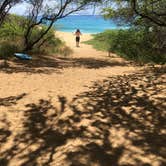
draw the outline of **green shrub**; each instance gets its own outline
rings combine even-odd
[[[73,53],[72,49],[69,47],[65,45],[60,46],[62,47],[58,47],[57,52],[62,56],[66,57],[71,54]]]
[[[6,20],[4,24],[0,27],[0,39],[3,40],[13,41],[17,41],[18,38],[23,38],[24,30],[24,25],[22,24],[25,24],[25,20],[24,17],[13,15],[9,15]]]
[[[165,63],[166,61],[166,55],[164,51],[163,52],[164,49],[160,51],[157,48],[158,44],[159,45],[155,35],[155,33],[146,31],[145,30],[127,29],[129,30],[108,30],[102,33],[101,33],[94,35],[94,39],[91,40],[85,43],[91,44],[96,48],[98,49],[116,53],[126,58],[127,59],[133,60],[139,62],[143,62],[148,63],[146,62]]]
[[[19,52],[19,47],[16,45],[12,43],[6,41],[1,43],[0,44],[0,59],[8,59],[12,57],[13,57],[13,56],[15,52]]]
[[[41,54],[46,54],[59,53],[58,49],[65,45],[60,39],[55,36],[55,32],[52,28],[44,37],[40,42],[36,44],[34,48],[31,52],[32,53],[39,54],[43,53]],[[40,35],[41,29],[42,27],[42,31],[47,27],[43,26],[39,29],[38,28],[34,30],[31,36],[31,39],[32,41]]]
[[[15,52],[19,50],[21,52],[23,51],[25,47],[24,42],[24,36],[27,26],[27,19],[23,17],[15,15],[9,15],[6,20],[4,24],[0,27],[0,57],[7,58],[8,56],[8,58]],[[55,33],[54,29],[51,29],[44,37],[40,42],[36,44],[32,50],[27,53],[38,54],[47,54],[58,53],[59,55],[59,47],[65,46],[64,45],[64,44],[59,38],[55,37]],[[44,25],[40,26],[36,26],[31,33],[30,38],[29,37],[31,43],[32,42],[38,38],[41,34],[47,27]]]

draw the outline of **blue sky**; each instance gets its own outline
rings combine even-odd
[[[27,4],[25,3],[21,3],[23,4],[19,4],[14,7],[10,10],[10,13],[21,15],[26,15]],[[89,15],[93,14],[93,10],[95,9],[90,8],[92,9],[88,9],[80,12],[78,13],[84,15]],[[99,9],[96,8],[95,12],[96,10],[96,13],[94,14],[99,14]]]
[[[10,13],[21,15],[25,15],[26,13],[26,9],[27,5],[24,3],[20,4],[19,4],[14,7],[10,10]]]

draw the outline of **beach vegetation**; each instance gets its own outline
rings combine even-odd
[[[8,15],[5,21],[0,28],[0,58],[7,59],[11,58],[15,52],[17,52],[21,51],[21,48],[23,48],[22,42],[23,40],[23,29],[20,23],[24,21],[24,18],[20,16],[12,15]]]
[[[12,58],[15,52],[23,52],[24,48],[25,48],[24,43],[24,36],[26,29],[26,24],[27,20],[25,17],[14,15],[8,15],[5,21],[1,27],[0,28],[0,58],[7,59]],[[59,38],[55,36],[55,31],[54,29],[50,29],[50,30],[34,48],[27,53],[38,54],[44,54],[61,53],[62,51],[62,46],[63,48],[67,47],[64,42],[62,42]],[[46,28],[46,26],[45,25],[41,25],[41,27],[36,27],[33,31],[31,35],[30,41],[36,38],[40,31]]]
[[[165,48],[161,46],[164,44],[159,42],[161,42],[157,37],[155,33],[151,32],[147,32],[143,30],[129,29],[126,30],[108,30],[102,33],[101,33],[94,35],[93,39],[89,41],[85,42],[88,44],[91,44],[97,49],[115,53],[129,60],[132,60],[141,63],[162,63],[160,64],[166,63],[166,55]]]
[[[117,25],[126,26],[126,25],[130,28],[121,30],[112,30],[108,31],[95,35],[93,40],[87,42],[93,44],[95,48],[106,50],[109,52],[114,52],[124,57],[141,62],[146,62],[165,63],[166,61],[166,17],[165,4],[165,0],[154,1],[148,0],[139,1],[137,0],[131,0],[127,1],[119,0],[108,0],[104,1],[107,5],[103,10],[103,15],[105,19],[110,19],[114,20]]]
[[[141,23],[139,22],[144,22],[144,23],[158,26],[162,27],[166,27],[166,12],[165,7],[166,3],[165,0],[140,0],[116,0],[106,0],[103,2],[111,2],[110,5],[108,5],[104,8],[103,13],[105,18],[109,19],[109,18],[113,19],[120,24],[127,23],[131,25]]]

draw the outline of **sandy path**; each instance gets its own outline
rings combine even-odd
[[[87,57],[100,58],[106,53],[100,52],[102,51],[97,51],[94,49],[89,45],[88,45],[81,43],[79,48],[75,47],[75,39],[74,39],[75,37],[73,33],[61,32],[57,32],[56,34],[63,40],[65,41],[68,46],[72,48],[74,52],[72,56],[75,57],[82,57],[86,58]],[[83,34],[81,37],[81,42],[86,41],[92,38],[93,37],[89,34]]]
[[[58,72],[54,71],[54,67],[46,67],[42,69],[47,70],[53,70],[50,74],[41,73],[39,74],[33,73],[33,69],[31,73],[21,72],[13,72],[9,74],[8,73],[0,72],[0,98],[3,98],[11,96],[16,96],[24,93],[28,94],[24,98],[24,100],[22,100],[18,103],[17,108],[21,108],[21,107],[28,103],[34,103],[41,99],[45,98],[50,98],[54,101],[57,101],[57,96],[59,95],[67,97],[68,100],[70,100],[77,94],[86,90],[88,86],[90,86],[94,81],[98,80],[103,79],[112,75],[126,74],[134,71],[137,69],[134,67],[126,65],[128,64],[120,65],[116,65],[116,61],[119,63],[123,63],[123,59],[117,58],[111,59],[107,57],[107,53],[95,50],[89,45],[81,44],[81,47],[77,48],[75,45],[74,35],[72,33],[58,32],[56,33],[60,38],[66,42],[66,44],[72,48],[74,53],[71,56],[71,58],[84,58],[79,60],[79,65],[75,67],[69,66],[71,67],[58,69]],[[82,41],[87,40],[91,38],[91,34],[83,34]],[[105,63],[105,61],[111,61],[110,64]],[[90,65],[92,61],[92,66]],[[112,61],[113,65],[111,66]],[[102,60],[102,62],[99,61]]]
[[[164,124],[160,123],[164,116],[164,102],[165,76],[159,75],[159,76],[144,74],[146,75],[135,74],[129,77],[127,74],[133,73],[139,70],[115,55],[114,58],[107,57],[107,53],[95,50],[90,46],[82,43],[80,48],[76,48],[73,33],[56,32],[58,36],[65,41],[67,45],[73,49],[73,54],[69,57],[65,58],[49,57],[44,57],[39,61],[27,62],[21,65],[18,60],[16,66],[11,67],[7,70],[0,70],[0,166],[41,166],[78,166],[82,165],[86,166],[127,165],[143,165],[160,166],[164,161],[164,148],[164,130],[160,130]],[[92,37],[88,34],[82,35],[82,41],[88,40]],[[161,154],[154,153],[155,147]],[[116,75],[125,75],[125,76],[112,77]],[[149,138],[156,138],[150,141]],[[74,98],[73,102],[69,102]],[[135,145],[133,141],[136,141]]]
[[[73,49],[74,53],[73,53],[72,57],[79,58],[79,57],[84,58],[92,58],[99,59],[103,58],[102,59],[107,56],[107,53],[106,52],[98,51],[94,49],[93,49],[91,45],[89,45],[82,43],[83,42],[91,39],[92,37],[92,35],[87,33],[86,34],[82,34],[81,38],[81,43],[79,48],[75,47],[75,37],[73,33],[63,32],[57,32],[56,34],[64,41],[65,41],[68,46]],[[120,58],[119,59],[120,61]]]

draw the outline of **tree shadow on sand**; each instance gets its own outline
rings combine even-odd
[[[0,70],[3,72],[8,73],[18,73],[22,72],[33,73],[40,73],[47,74],[56,73],[54,72],[61,74],[60,69],[72,67],[81,67],[91,69],[97,69],[106,67],[121,66],[126,66],[127,64],[127,62],[121,62],[114,60],[116,59],[109,60],[111,59],[105,59],[85,58],[59,58],[48,56],[41,56],[43,57],[38,56],[34,58],[32,59],[34,60],[22,60],[14,59],[7,67],[1,66]]]
[[[125,76],[111,77],[108,79],[100,82],[96,82],[92,88],[92,90],[77,96],[73,101],[72,107],[74,111],[74,115],[68,118],[75,121],[75,117],[79,114],[76,120],[76,122],[90,121],[87,125],[90,131],[93,129],[93,134],[89,139],[95,138],[102,141],[102,146],[92,143],[88,144],[85,146],[80,146],[77,151],[69,153],[68,158],[69,160],[73,160],[74,165],[80,165],[84,166],[89,165],[113,166],[118,165],[139,165],[143,166],[148,165],[163,165],[166,161],[165,159],[166,149],[164,145],[166,140],[166,135],[165,131],[166,125],[165,103],[166,99],[164,95],[165,93],[165,77],[164,73],[147,73],[145,74],[141,74]]]
[[[0,98],[0,114],[1,115],[0,118],[0,151],[1,149],[2,148],[4,144],[6,144],[9,138],[12,134],[12,131],[10,130],[11,124],[9,120],[2,112],[1,110],[2,110],[1,108],[3,107],[7,107],[12,106],[17,104],[19,100],[23,99],[27,94],[25,93],[23,93],[17,96],[12,96],[4,98]],[[0,165],[4,166],[7,165],[8,161],[6,158],[2,159],[0,154]]]
[[[12,131],[9,129],[10,125],[10,124],[5,117],[1,117],[0,120],[0,150],[3,146],[3,145],[7,143],[8,139],[12,134]],[[5,158],[1,158],[2,156],[0,155],[0,165],[5,166],[9,165],[8,164],[8,160]]]
[[[91,69],[97,69],[107,67],[121,66],[125,66],[128,65],[128,62],[120,62],[114,59],[106,59],[102,58],[104,59],[88,58],[69,58],[65,60],[68,60],[69,63],[70,61],[69,66],[70,67],[81,67]],[[63,59],[62,57],[61,59]]]
[[[14,138],[14,144],[4,152],[0,154],[2,160],[8,162],[17,159],[19,162],[18,166],[50,165],[55,166],[63,165],[68,166],[137,166],[164,166],[166,150],[165,145],[166,138],[165,127],[165,95],[165,77],[164,73],[151,73],[146,71],[146,73],[139,73],[134,75],[110,77],[104,80],[95,82],[89,91],[83,93],[76,96],[71,103],[68,103],[66,98],[62,96],[58,98],[61,106],[59,111],[50,101],[41,100],[36,104],[28,104],[24,113],[23,125],[22,132],[17,134]]]
[[[45,165],[50,165],[53,161],[53,155],[57,152],[57,148],[66,144],[67,139],[74,138],[78,135],[80,134],[81,130],[79,129],[74,130],[69,125],[69,127],[66,131],[64,130],[62,131],[57,124],[59,120],[59,116],[61,115],[62,110],[58,112],[56,108],[52,105],[50,101],[46,100],[40,100],[38,104],[30,104],[26,105],[27,109],[24,112],[24,114],[22,132],[17,134],[13,139],[14,144],[8,149],[2,152],[1,151],[1,156],[0,160],[3,165],[4,166],[5,166],[5,163],[9,163],[11,160],[15,159],[19,160],[20,164],[19,165],[21,166],[38,165],[39,163],[44,166]],[[59,99],[61,102],[61,109],[65,109],[64,104],[64,99],[66,98],[60,97]],[[69,128],[73,130],[69,131],[71,130],[68,131]]]
[[[16,102],[20,100],[28,94],[25,93],[23,93],[17,96],[12,96],[4,98],[0,98],[0,106],[11,106],[16,104],[18,103]]]
[[[47,56],[37,56],[30,60],[24,60],[16,59],[16,58],[10,61],[8,61],[9,65],[7,67],[1,66],[1,71],[2,71],[9,74],[12,73],[18,73],[22,72],[38,74],[38,73],[49,74],[53,72],[58,72],[57,70],[61,68],[59,65],[59,64],[54,58]]]

